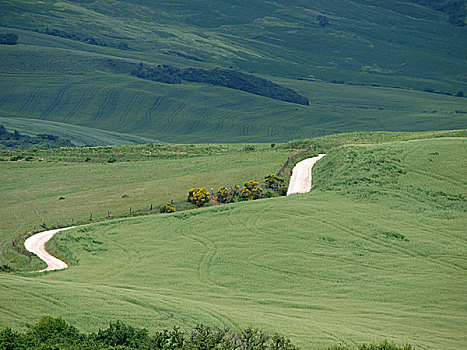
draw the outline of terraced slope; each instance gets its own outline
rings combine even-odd
[[[365,130],[423,130],[464,128],[467,124],[465,119],[466,99],[454,96],[460,91],[467,93],[465,70],[466,28],[449,24],[447,14],[409,1],[364,3],[347,0],[336,3],[321,1],[311,3],[295,0],[278,3],[258,1],[251,8],[251,2],[201,1],[154,2],[126,1],[101,2],[48,0],[40,2],[4,1],[0,6],[0,30],[18,33],[19,45],[0,47],[0,77],[3,83],[0,93],[0,112],[6,117],[39,119],[91,127],[173,142],[222,142],[281,141],[346,131]],[[108,59],[131,63],[168,64],[178,68],[231,69],[254,74],[295,90],[310,100],[310,106],[300,106],[222,87],[193,83],[172,85],[143,81],[108,65]],[[326,16],[330,25],[321,26],[317,16]],[[453,96],[429,93],[425,91],[449,93]]]
[[[410,342],[418,349],[448,348],[461,350],[465,343],[466,304],[463,295],[467,286],[465,257],[467,248],[465,233],[466,217],[466,138],[447,138],[372,145],[345,146],[329,153],[317,165],[314,173],[315,189],[308,194],[210,208],[155,217],[139,218],[103,223],[68,231],[55,239],[57,247],[71,251],[76,265],[65,271],[35,277],[1,274],[0,296],[3,301],[0,323],[18,328],[46,313],[62,316],[84,330],[105,326],[105,320],[119,318],[130,323],[151,328],[176,324],[192,325],[198,322],[227,325],[232,327],[255,326],[285,333],[304,348],[313,348],[336,343],[352,344],[389,338],[400,343]]]

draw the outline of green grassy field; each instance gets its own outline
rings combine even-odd
[[[3,103],[1,107],[2,115],[10,118],[12,128],[16,126],[15,121],[20,121],[23,128],[28,128],[27,118],[33,118],[29,129],[35,128],[43,120],[63,123],[65,131],[68,123],[146,137],[173,143],[202,142],[279,142],[346,131],[384,130],[401,131],[457,129],[467,126],[467,99],[421,92],[398,89],[351,86],[313,82],[296,83],[289,80],[281,80],[310,99],[311,106],[303,106],[274,100],[230,89],[197,84],[171,85],[141,80],[137,78],[111,75],[87,76],[80,75],[68,77],[65,85],[61,77],[42,77],[38,80],[19,75],[4,75]],[[74,133],[73,128],[67,134]]]
[[[243,145],[222,145],[188,146],[150,145],[137,147],[121,146],[112,148],[68,149],[44,151],[38,154],[34,152],[28,153],[35,157],[33,161],[7,162],[0,162],[0,173],[2,179],[0,209],[0,242],[2,249],[0,264],[7,262],[13,266],[29,269],[40,263],[36,258],[31,263],[26,256],[17,253],[12,246],[12,240],[28,231],[40,230],[43,223],[48,226],[63,225],[88,221],[92,213],[94,220],[101,220],[107,217],[109,210],[114,217],[128,214],[131,207],[133,213],[138,211],[149,213],[151,202],[154,206],[153,214],[158,212],[159,206],[171,200],[183,203],[190,188],[195,187],[217,188],[222,185],[229,186],[253,179],[261,180],[269,173],[276,172],[293,151],[271,149],[270,145],[258,145],[255,152],[247,153],[243,152]],[[115,157],[117,163],[106,163],[110,157]],[[85,158],[89,158],[90,162],[85,162]]]
[[[340,132],[362,130],[380,130],[403,131],[466,128],[467,99],[423,91],[428,90],[456,95],[460,91],[467,92],[465,68],[466,27],[457,27],[448,23],[445,14],[404,0],[390,5],[383,1],[368,5],[346,0],[338,4],[321,1],[310,4],[295,0],[283,4],[257,1],[252,9],[249,1],[237,1],[235,5],[222,1],[197,2],[181,0],[174,3],[117,1],[103,2],[45,0],[40,2],[4,1],[0,6],[0,30],[19,34],[19,44],[12,46],[0,45],[0,78],[3,84],[0,90],[0,115],[26,129],[45,128],[38,120],[90,127],[168,142],[279,142]],[[142,80],[110,69],[107,59],[209,69],[216,67],[251,72],[298,91],[310,100],[310,106],[296,105],[230,89],[195,83],[171,85]],[[105,43],[105,47],[38,32],[46,29],[87,36]],[[327,15],[331,25],[322,29],[316,19],[316,15]],[[123,50],[116,48],[120,43],[127,43],[131,49]],[[34,119],[29,126],[26,119]],[[60,128],[63,133],[72,132]]]
[[[18,130],[22,134],[30,135],[34,136],[38,134],[50,134],[71,140],[73,144],[79,147],[86,146],[99,146],[118,145],[135,144],[160,143],[160,141],[148,138],[97,129],[95,128],[73,125],[64,123],[22,118],[10,118],[0,116],[0,125],[4,125],[8,131]]]
[[[287,335],[306,350],[337,343],[350,344],[387,339],[402,343],[409,342],[418,349],[463,349],[466,341],[466,242],[466,137],[457,137],[363,145],[349,145],[333,149],[314,169],[314,190],[308,194],[220,206],[165,215],[134,218],[100,223],[61,233],[54,241],[57,249],[68,252],[75,264],[67,270],[38,276],[2,274],[0,281],[1,314],[0,324],[20,328],[35,321],[43,314],[59,315],[85,331],[105,326],[108,320],[121,319],[128,323],[153,329],[177,324],[188,327],[200,322],[238,327],[253,326]]]

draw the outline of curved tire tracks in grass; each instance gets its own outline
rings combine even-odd
[[[51,271],[65,269],[69,266],[64,262],[48,253],[46,250],[45,245],[53,236],[59,232],[67,230],[74,228],[75,227],[69,227],[65,228],[44,231],[36,234],[28,238],[24,243],[25,248],[30,252],[35,254],[42,260],[47,264],[47,268],[41,270],[36,272]]]
[[[59,232],[70,229],[75,227],[64,228],[45,231],[36,234],[28,238],[24,244],[26,249],[30,252],[36,255],[48,265],[46,269],[43,269],[37,272],[60,270],[68,268],[68,264],[53,256],[46,251],[45,245],[53,236]],[[311,170],[314,164],[326,154],[321,154],[316,157],[306,159],[300,162],[294,167],[287,195],[298,193],[305,193],[311,191]],[[217,253],[218,248],[213,241],[206,242],[201,239],[192,237],[187,237],[196,241],[204,246],[206,251],[201,260],[199,274],[200,280],[213,283],[210,277],[210,266]]]

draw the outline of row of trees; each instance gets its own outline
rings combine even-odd
[[[0,44],[5,45],[16,45],[18,41],[18,36],[17,34],[8,32],[9,33],[4,33],[0,34]]]
[[[228,350],[298,350],[291,340],[278,334],[270,335],[258,329],[247,328],[242,330],[234,331],[224,327],[212,327],[200,324],[193,328],[186,330],[176,327],[170,330],[164,330],[151,334],[145,329],[131,326],[119,321],[112,323],[105,329],[99,329],[97,333],[85,334],[59,317],[44,316],[25,333],[16,332],[9,328],[0,329],[0,349],[11,350],[49,350],[131,350],[135,349],[148,350],[213,350],[217,349]],[[348,347],[343,345],[333,346],[326,350],[415,350],[411,345],[400,346],[384,341],[378,344],[363,344],[356,347]],[[308,344],[310,348],[315,346]]]
[[[170,84],[180,84],[184,81],[209,84],[248,92],[273,99],[304,105],[309,105],[308,99],[302,95],[291,89],[272,82],[254,75],[242,73],[237,71],[217,68],[211,70],[190,68],[186,69],[181,69],[168,65],[160,65],[152,67],[141,63],[132,70],[131,74],[140,78]],[[111,66],[116,67],[115,62]]]
[[[36,29],[35,31],[49,35],[56,36],[68,39],[82,42],[87,44],[105,47],[111,47],[116,48],[122,50],[131,50],[127,42],[121,41],[116,43],[111,41],[99,39],[86,34],[80,33],[72,33],[64,31],[59,29],[51,28],[47,27],[46,29]]]
[[[70,140],[61,138],[61,137],[55,135],[45,134],[39,134],[35,136],[30,136],[22,134],[19,131],[15,130],[12,132],[7,131],[3,125],[0,125],[0,149],[5,148],[9,150],[25,150],[33,148],[40,149],[48,149],[62,147],[74,147],[74,144]]]
[[[131,350],[135,349],[154,350],[182,350],[211,349],[280,350],[294,350],[298,349],[290,340],[277,334],[271,336],[259,330],[249,328],[238,331],[233,331],[227,328],[221,328],[198,325],[192,329],[186,330],[176,327],[170,330],[163,330],[150,335],[146,329],[133,327],[118,321],[110,324],[108,328],[100,330],[96,333],[86,334],[82,333],[75,327],[69,324],[61,318],[54,318],[50,316],[43,316],[27,333],[20,333],[7,328],[0,330],[0,349],[13,350],[57,349],[76,350]]]

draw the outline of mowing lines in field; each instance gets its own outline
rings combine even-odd
[[[35,102],[41,98],[39,97],[42,90],[43,89],[39,86],[36,86],[29,95],[28,99],[27,99],[23,105],[19,110],[19,114],[22,115],[31,107],[29,106],[33,106],[37,103]]]
[[[129,102],[127,106],[120,116],[119,120],[121,121],[119,122],[124,122],[126,118],[129,113],[134,107],[136,103],[136,102],[140,96],[140,93],[138,92],[139,93],[135,93]]]
[[[187,234],[183,229],[179,228],[175,232],[185,238],[193,241],[203,246],[204,252],[201,257],[198,264],[197,271],[199,281],[206,285],[218,288],[225,288],[224,286],[220,285],[214,281],[211,277],[211,272],[210,272],[212,264],[218,252],[218,248],[217,244],[213,241],[204,236],[191,234]]]
[[[115,111],[117,99],[116,97],[118,93],[116,89],[111,89],[109,90],[108,90],[103,101],[98,108],[98,110],[94,116],[93,115],[93,119],[101,119],[104,115],[104,113],[108,106],[108,113],[111,114]]]
[[[458,271],[465,271],[465,269],[457,265],[447,262],[432,258],[419,252],[412,251],[390,242],[383,243],[377,239],[371,237],[360,233],[357,231],[349,227],[332,220],[328,219],[316,218],[315,220],[320,222],[331,227],[339,229],[343,232],[348,234],[359,238],[373,245],[382,247],[387,248],[391,248],[400,253],[406,256],[414,258],[421,258],[426,260],[431,263],[440,265]]]
[[[8,94],[5,95],[0,102],[0,108],[8,101],[11,96],[15,91],[16,87],[15,85],[11,85],[9,91],[8,90]]]
[[[168,131],[173,128],[174,118],[180,114],[187,106],[185,103],[179,103],[179,104],[175,109],[174,111],[173,111],[168,115],[166,124],[162,129],[162,131]]]
[[[142,129],[146,129],[147,128],[152,124],[153,120],[153,114],[160,106],[164,100],[164,97],[159,96],[155,98],[155,102],[152,105],[145,113],[145,118],[140,128]]]
[[[69,88],[69,87],[67,84],[59,89],[55,99],[49,107],[42,113],[41,118],[46,118],[62,101],[63,97],[65,93]]]
[[[72,108],[65,118],[65,122],[66,121],[74,117],[75,114],[81,109],[82,109],[84,104],[90,100],[91,95],[91,91],[88,87],[81,95],[78,101]]]

